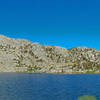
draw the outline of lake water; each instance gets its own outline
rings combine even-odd
[[[93,75],[81,74],[75,75],[57,74],[32,74],[14,73],[1,73],[0,76],[0,100],[77,100],[78,95],[79,96],[86,95],[92,95],[97,97],[97,100],[100,100],[100,75],[95,74]]]

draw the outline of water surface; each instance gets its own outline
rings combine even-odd
[[[79,96],[86,95],[93,95],[97,97],[97,100],[100,100],[100,75],[96,74],[92,75],[84,74],[69,75],[63,74],[33,74],[15,73],[1,73],[0,76],[0,100],[77,100],[78,95]]]

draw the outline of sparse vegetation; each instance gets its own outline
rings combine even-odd
[[[59,73],[100,73],[100,51],[95,49],[84,47],[76,47],[68,50],[64,48],[55,46],[42,45],[38,44],[34,44],[26,40],[16,39],[11,39],[4,36],[1,36],[0,49],[0,58],[1,60],[0,65],[3,67],[8,66],[9,68],[13,67],[15,72],[17,71],[14,69],[18,69],[18,71],[35,72],[42,72]]]
[[[95,96],[83,95],[85,96],[82,96],[78,97],[78,100],[97,100]]]

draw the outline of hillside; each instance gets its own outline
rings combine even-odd
[[[89,72],[98,73],[100,72],[100,51],[95,49],[84,47],[77,47],[69,49],[64,48],[62,47],[45,45],[41,45],[37,43],[33,43],[27,40],[21,39],[14,39],[6,37],[7,36],[0,35],[0,72],[31,72],[56,73],[85,73]]]

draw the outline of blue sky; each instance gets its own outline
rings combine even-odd
[[[100,4],[100,0],[0,0],[0,34],[3,34],[10,37],[17,38],[24,38],[29,40],[33,42],[38,42],[41,44],[56,45],[64,47],[69,48],[77,46],[86,46],[88,47],[100,49]]]

